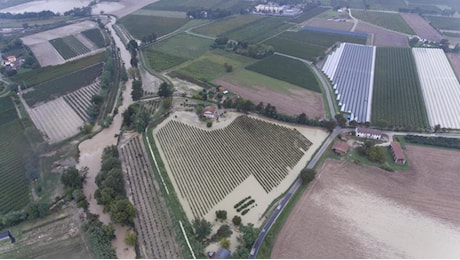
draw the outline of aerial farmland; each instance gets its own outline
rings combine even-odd
[[[170,258],[459,258],[460,220],[457,171],[460,142],[460,56],[459,4],[452,0],[437,0],[436,6],[428,0],[311,1],[307,0],[183,0],[57,1],[10,0],[0,2],[0,50],[2,54],[0,86],[0,189],[0,258]]]

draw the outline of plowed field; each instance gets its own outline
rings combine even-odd
[[[460,183],[460,173],[458,172],[460,152],[456,151],[408,145],[406,150],[411,170],[391,173],[379,169],[353,164],[343,161],[328,159],[319,171],[319,176],[312,184],[296,206],[279,235],[272,252],[271,258],[460,258],[460,197],[458,190]]]

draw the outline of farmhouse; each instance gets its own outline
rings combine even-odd
[[[403,151],[399,142],[395,142],[393,141],[390,146],[391,150],[395,163],[400,164],[404,164],[406,163],[406,159]]]
[[[217,107],[213,105],[209,105],[203,109],[203,116],[207,119],[214,119],[217,115]]]
[[[340,155],[345,155],[348,151],[349,147],[347,143],[342,141],[335,141],[332,147],[332,150],[336,153]]]
[[[382,132],[378,130],[374,129],[366,128],[361,128],[357,127],[355,131],[357,137],[367,138],[371,139],[380,140],[382,136]]]

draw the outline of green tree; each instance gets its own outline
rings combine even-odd
[[[170,106],[171,108],[172,102],[172,97],[167,97],[169,98],[165,98],[163,101],[162,106],[165,110],[169,110]]]
[[[169,97],[171,96],[173,92],[171,86],[166,82],[162,82],[160,85],[158,92],[158,95],[161,97]]]
[[[260,232],[259,228],[255,228],[253,224],[249,223],[248,225],[241,225],[240,227],[240,231],[242,235],[240,235],[237,239],[243,247],[248,248],[246,249],[251,249],[252,246],[254,242],[257,238]]]
[[[241,217],[240,217],[237,215],[235,215],[232,219],[233,224],[237,226],[241,224]]]
[[[111,207],[111,218],[114,223],[117,223],[123,225],[128,225],[133,226],[133,222],[134,218],[136,215],[136,211],[134,206],[130,203],[128,199],[124,198],[125,199],[119,199],[114,201]]]
[[[228,219],[227,218],[227,211],[225,210],[217,210],[216,213],[216,218],[224,220]]]
[[[82,177],[79,172],[75,167],[70,167],[66,169],[61,176],[61,181],[64,185],[65,187],[74,188],[72,189],[81,188],[82,184]]]
[[[138,80],[133,80],[132,83],[132,93],[131,91],[132,99],[135,101],[140,100],[141,97],[142,99],[143,94],[142,81]]]
[[[303,168],[300,173],[300,177],[302,181],[303,184],[306,184],[310,182],[315,178],[316,172],[315,170],[311,169]]]
[[[135,246],[137,242],[137,236],[135,232],[131,231],[130,230],[124,239],[125,244],[129,246]]]
[[[222,247],[228,249],[230,246],[230,241],[225,237],[221,239],[219,243]]]
[[[367,155],[369,160],[376,162],[380,162],[381,163],[385,162],[385,151],[383,147],[374,145],[366,149],[366,155]]]
[[[345,127],[347,120],[340,112],[339,114],[337,114],[335,115],[335,119],[336,119],[339,126],[341,127]]]
[[[202,241],[205,238],[210,234],[212,230],[212,226],[210,222],[202,218],[201,219],[195,218],[192,222],[192,226],[194,230],[195,236],[198,240]]]

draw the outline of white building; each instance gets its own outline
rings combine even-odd
[[[361,128],[357,127],[355,131],[357,137],[366,138],[372,139],[379,140],[382,138],[382,132],[378,130],[374,129],[366,128]]]

